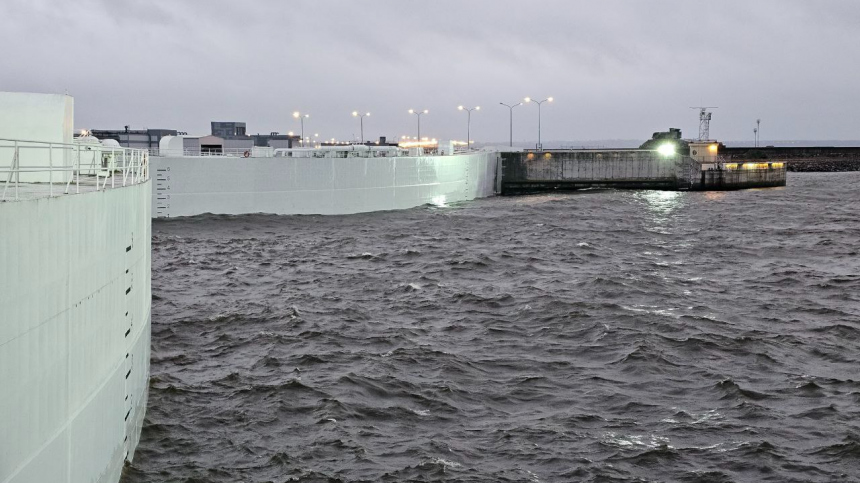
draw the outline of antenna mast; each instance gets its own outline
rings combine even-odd
[[[700,107],[691,107],[691,109],[695,109],[699,110],[699,141],[706,141],[710,139],[709,132],[709,124],[712,117],[712,113],[708,112],[708,109],[715,109],[719,107],[710,107],[702,106]]]

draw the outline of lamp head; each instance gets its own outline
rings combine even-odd
[[[668,142],[659,146],[658,149],[659,154],[665,157],[670,157],[676,154],[676,147],[674,143]]]
[[[355,118],[356,117],[358,116],[358,112],[357,111],[353,111],[352,114]]]
[[[525,97],[524,100],[525,103],[529,103],[531,102],[531,98],[529,97]]]
[[[464,108],[464,106],[460,105],[459,107],[458,105],[458,110],[462,111]]]
[[[293,116],[294,118],[298,118],[300,117],[300,113],[298,111],[294,111],[296,112],[293,112]]]
[[[408,112],[410,114],[414,114],[415,111],[413,109],[409,109]]]
[[[553,102],[553,97],[550,97],[546,100],[549,102]]]
[[[476,106],[475,109],[476,110],[480,110],[480,106]]]

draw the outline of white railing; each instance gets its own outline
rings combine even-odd
[[[0,138],[0,183],[2,187],[0,201],[17,200],[24,194],[29,198],[52,197],[72,192],[95,191],[141,183],[149,179],[149,153],[145,150],[106,146],[96,142],[77,142],[73,144]],[[55,190],[55,183],[60,185]]]
[[[248,148],[225,148],[218,150],[197,148],[193,149],[187,148],[183,149],[183,156],[203,156],[232,157],[250,157],[253,148]],[[248,156],[244,156],[247,151]]]
[[[333,145],[328,145],[311,148],[283,148],[275,149],[273,153],[273,157],[278,158],[284,157],[297,158],[362,158],[395,157],[408,155],[408,151],[395,146],[343,145],[345,146]]]

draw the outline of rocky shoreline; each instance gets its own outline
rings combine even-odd
[[[839,172],[860,171],[860,159],[806,159],[802,160],[786,160],[787,167],[787,171],[792,172]]]

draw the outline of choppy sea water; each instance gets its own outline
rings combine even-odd
[[[152,375],[146,420],[134,463],[125,469],[123,482],[446,481],[479,482],[760,482],[860,481],[860,173],[790,175],[788,188],[702,193],[609,190],[486,199],[450,206],[348,216],[204,216],[153,223]]]

